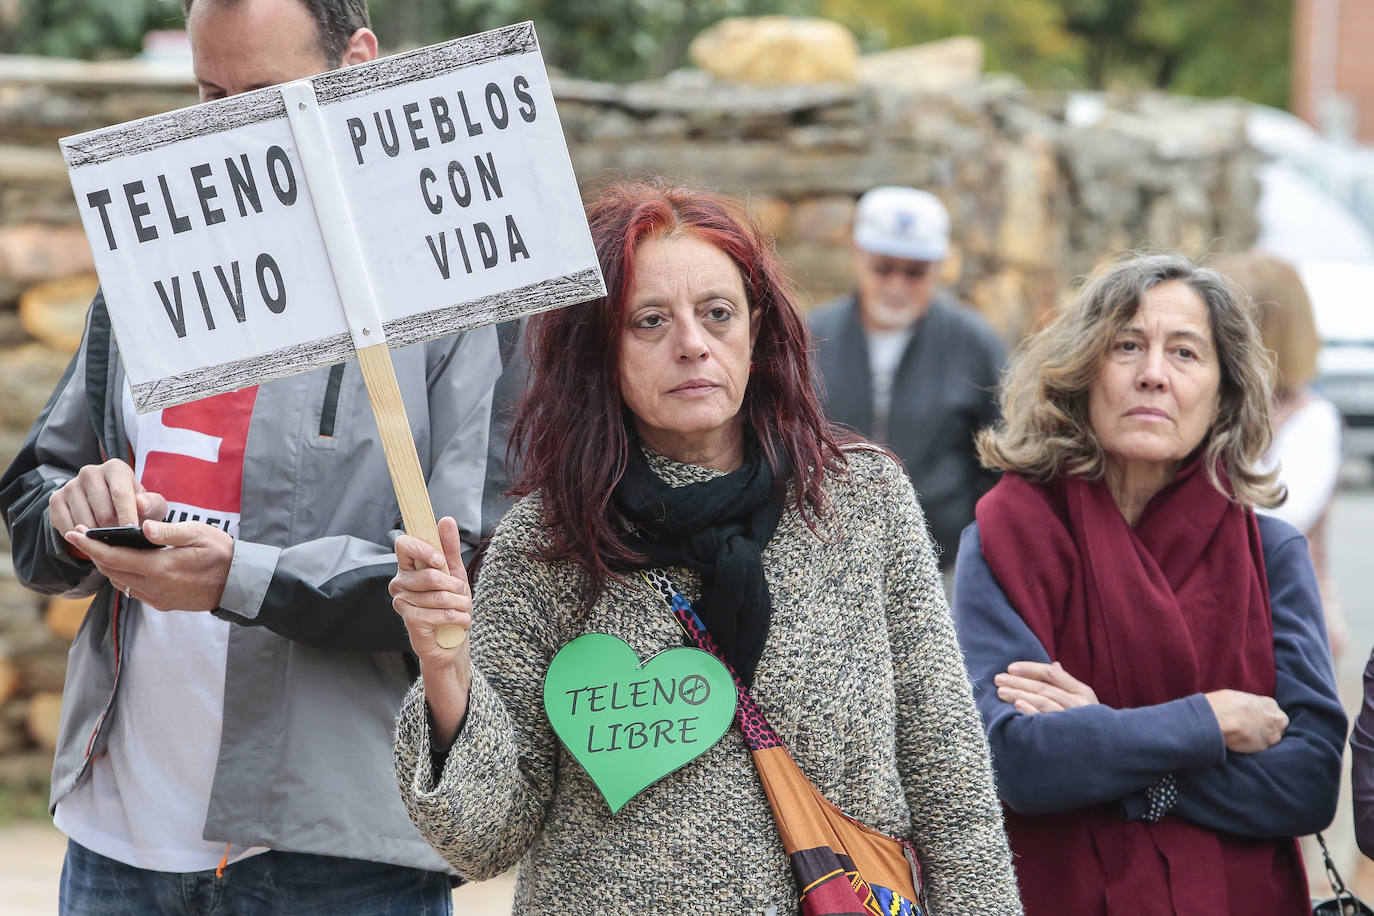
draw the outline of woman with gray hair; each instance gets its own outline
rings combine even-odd
[[[1259,462],[1269,444],[1273,370],[1248,300],[1220,275],[1173,254],[1122,259],[1090,279],[1071,304],[1014,355],[1000,394],[1004,420],[978,438],[980,459],[1005,475],[982,500],[960,543],[953,610],[990,743],[1027,914],[1292,914],[1311,912],[1297,837],[1325,827],[1335,812],[1345,724],[1328,653],[1317,585],[1304,537],[1291,525],[1253,510],[1280,503],[1286,494]]]

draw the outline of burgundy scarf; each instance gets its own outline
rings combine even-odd
[[[1272,697],[1276,678],[1270,603],[1256,519],[1213,488],[1198,458],[1192,461],[1148,503],[1134,531],[1126,522],[1104,482],[1068,477],[1041,487],[1009,473],[976,505],[983,555],[1008,598],[1054,660],[1093,688],[1103,705],[1131,709],[1226,687]],[[1256,841],[1207,829],[1170,815],[1155,824],[1123,821],[1113,806],[1099,805],[1042,817],[1005,813],[1027,916],[1142,913],[1199,916],[1306,913],[1310,908],[1304,872],[1294,839]]]

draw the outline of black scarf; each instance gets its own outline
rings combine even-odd
[[[782,487],[774,487],[774,476],[763,450],[753,436],[746,433],[744,465],[729,474],[679,487],[671,487],[651,471],[637,437],[631,429],[627,471],[613,491],[613,504],[635,529],[625,535],[627,544],[648,559],[644,566],[684,566],[702,574],[702,596],[693,607],[746,686],[751,685],[769,627],[771,600],[762,566],[761,553],[778,526],[783,509]]]

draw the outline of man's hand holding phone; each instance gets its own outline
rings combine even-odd
[[[160,610],[210,611],[218,607],[226,583],[234,549],[234,540],[221,529],[195,521],[173,523],[144,521],[140,533],[154,549],[134,549],[103,542],[90,535],[92,530],[81,524],[64,535],[69,544],[86,555],[117,589]],[[129,538],[128,528],[120,528],[111,538]]]
[[[142,488],[129,464],[115,458],[102,464],[87,466],[49,497],[50,523],[63,536],[72,555],[89,560],[125,595],[164,610],[213,610],[219,606],[233,556],[234,540],[223,530],[198,522],[163,523],[169,507],[161,495]]]

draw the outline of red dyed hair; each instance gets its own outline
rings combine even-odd
[[[839,444],[847,438],[826,421],[812,384],[811,339],[775,253],[739,204],[719,194],[654,181],[617,183],[608,187],[587,206],[587,219],[609,295],[601,299],[539,315],[529,322],[531,380],[520,402],[510,441],[511,454],[521,468],[512,492],[520,496],[539,491],[549,540],[538,555],[545,562],[568,560],[583,568],[590,580],[583,607],[593,603],[614,571],[642,560],[616,537],[623,526],[610,498],[626,467],[629,445],[619,369],[625,302],[634,281],[634,258],[639,245],[646,240],[690,234],[715,246],[732,259],[741,272],[752,322],[758,322],[754,365],[740,409],[764,450],[780,489],[791,483],[796,506],[812,527],[827,509],[822,490],[824,474],[846,466]],[[790,477],[781,476],[784,453],[790,461]]]

